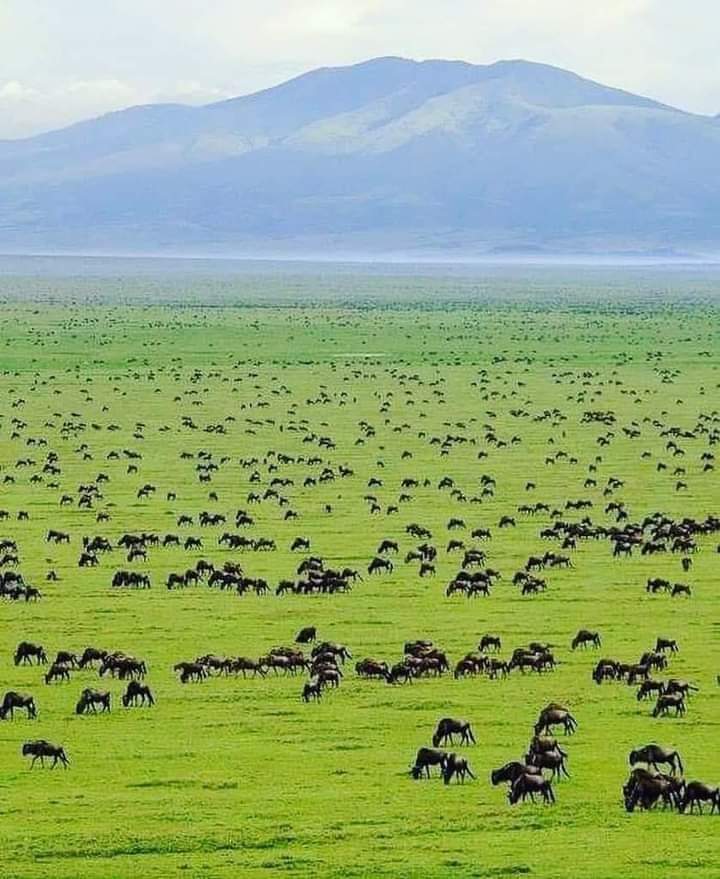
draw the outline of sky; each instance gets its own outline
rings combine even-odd
[[[560,66],[609,85],[619,87],[698,113],[720,114],[720,2],[714,0],[513,0],[0,0],[0,138],[20,138],[131,105],[165,101],[204,103],[261,89],[316,67],[348,64],[388,54],[419,59],[450,58],[485,64],[516,57]]]

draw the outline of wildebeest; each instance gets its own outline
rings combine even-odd
[[[243,678],[246,678],[246,674],[249,670],[253,672],[253,677],[259,675],[264,678],[267,674],[267,667],[260,662],[246,657],[238,657],[232,661],[231,670],[236,673],[242,672]]]
[[[580,629],[572,641],[571,648],[574,650],[580,647],[585,647],[588,645],[598,648],[601,646],[601,639],[598,632],[585,629]]]
[[[524,801],[529,796],[533,799],[535,793],[540,793],[545,804],[551,804],[555,802],[555,797],[552,788],[552,783],[541,775],[521,774],[512,784],[508,796],[510,804],[513,805],[520,801]]]
[[[663,694],[665,686],[662,682],[649,679],[641,682],[636,695],[637,700],[640,701],[653,694]]]
[[[33,696],[12,691],[6,692],[0,705],[0,720],[5,720],[8,716],[13,719],[15,709],[22,709],[26,710],[28,719],[33,719],[37,717],[37,707]]]
[[[461,744],[475,744],[476,742],[470,722],[466,720],[461,720],[450,718],[444,718],[439,721],[435,732],[432,739],[433,746],[436,748],[448,742],[454,743],[454,735],[459,735]]]
[[[442,775],[444,784],[449,784],[454,775],[460,783],[464,783],[466,775],[474,780],[475,776],[469,766],[467,759],[451,752],[448,756],[442,769]]]
[[[552,777],[559,779],[563,775],[568,778],[570,777],[566,765],[566,755],[557,751],[531,751],[524,756],[526,765],[534,765],[541,769],[551,769]]]
[[[541,774],[539,768],[531,765],[527,765],[518,761],[512,761],[491,772],[491,781],[494,787],[503,782],[513,783],[521,776],[526,774],[533,775]]]
[[[644,763],[658,771],[658,764],[668,764],[673,775],[678,771],[682,774],[683,767],[679,751],[666,749],[653,743],[631,751],[629,755],[629,761],[631,766],[640,763]]]
[[[59,663],[55,661],[44,676],[45,683],[49,684],[54,681],[58,680],[63,681],[69,681],[71,677],[70,666],[63,663]]]
[[[92,647],[87,647],[78,661],[79,668],[92,667],[95,662],[103,662],[108,655],[108,651]]]
[[[689,806],[690,814],[694,811],[695,805],[702,814],[702,802],[710,802],[711,806],[711,815],[716,809],[720,814],[720,788],[716,787],[712,787],[704,783],[697,781],[692,781],[685,784],[684,793],[682,800],[679,807],[681,812],[685,812]]]
[[[677,692],[672,693],[667,693],[659,696],[652,713],[653,717],[664,716],[668,714],[671,710],[675,710],[675,717],[682,716],[686,713],[686,708],[683,694]]]
[[[155,705],[155,700],[149,686],[132,679],[128,684],[125,692],[122,697],[122,703],[124,707],[137,706],[138,702],[143,706],[147,703],[149,707]]]
[[[433,748],[421,747],[417,752],[414,764],[409,771],[414,779],[420,779],[424,773],[429,779],[431,774],[431,767],[438,766],[442,776],[448,756],[448,752]]]
[[[21,664],[32,664],[33,658],[38,665],[47,663],[47,656],[43,647],[29,642],[24,641],[19,643],[14,655],[14,664],[17,666]]]
[[[43,766],[46,757],[54,759],[50,768],[54,768],[59,761],[66,769],[69,765],[69,760],[63,747],[51,744],[45,740],[37,740],[24,743],[22,747],[22,756],[32,756],[31,767],[32,770],[38,758]]]
[[[317,637],[317,631],[315,626],[309,626],[301,629],[298,633],[295,639],[295,643],[310,643],[316,641]]]
[[[355,669],[359,677],[369,677],[386,678],[388,671],[388,666],[386,662],[377,660],[370,658],[366,658],[356,663]]]
[[[368,573],[371,575],[381,572],[391,573],[393,570],[393,565],[390,560],[376,556],[376,557],[372,559],[368,566]]]
[[[109,712],[111,707],[111,695],[109,691],[100,691],[90,688],[85,688],[82,692],[75,710],[76,714],[81,715],[86,713],[91,709],[93,713],[97,713],[97,707],[100,706],[102,712]]]
[[[670,776],[650,773],[647,769],[635,768],[623,788],[625,807],[628,812],[632,812],[638,804],[644,810],[651,809],[659,800],[663,801],[664,806],[675,807],[681,805],[681,799],[683,792],[683,782]]]
[[[535,734],[538,735],[550,733],[552,726],[558,725],[562,725],[566,734],[572,734],[577,728],[577,722],[570,712],[562,706],[553,703],[549,705],[541,711],[537,722],[534,728]]]
[[[175,672],[180,672],[180,682],[184,684],[191,680],[200,681],[204,679],[209,675],[204,665],[194,662],[179,662],[173,668]]]
[[[305,683],[302,693],[302,698],[305,703],[309,702],[312,700],[319,701],[322,696],[322,687],[319,680],[312,680]]]

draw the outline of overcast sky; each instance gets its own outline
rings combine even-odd
[[[0,137],[18,137],[133,104],[160,101],[206,102],[257,90],[318,66],[352,63],[385,54],[417,58],[457,58],[480,64],[504,58],[522,58],[561,66],[604,83],[637,92],[692,111],[713,114],[720,112],[720,2],[714,0],[413,0],[0,0]]]

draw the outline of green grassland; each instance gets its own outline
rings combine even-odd
[[[676,555],[613,560],[608,541],[581,542],[571,570],[547,571],[548,592],[524,599],[509,580],[531,554],[558,547],[538,537],[551,518],[517,514],[519,504],[590,498],[592,521],[608,525],[607,500],[623,500],[633,522],[658,509],[676,518],[719,514],[720,474],[701,469],[708,437],[682,438],[683,458],[671,457],[663,427],[690,429],[720,408],[718,310],[708,301],[578,297],[566,289],[554,296],[446,305],[388,289],[383,297],[357,305],[198,307],[7,302],[0,327],[0,474],[16,480],[2,485],[0,534],[18,541],[22,575],[44,593],[40,602],[0,603],[0,688],[34,693],[40,717],[0,722],[0,876],[56,879],[187,876],[210,877],[581,877],[717,877],[719,818],[663,812],[625,814],[621,795],[630,748],[654,741],[679,748],[689,777],[720,783],[720,601],[716,534],[703,538],[687,578]],[[202,559],[241,561],[247,573],[275,583],[292,575],[302,556],[288,549],[299,534],[331,565],[365,568],[382,537],[401,540],[394,573],[365,579],[348,594],[325,596],[239,596],[202,587],[167,592],[164,578]],[[534,639],[553,643],[560,666],[550,674],[455,680],[449,675],[396,687],[356,678],[352,664],[365,656],[397,661],[407,639],[429,637],[456,661],[487,631],[503,637],[503,656]],[[205,653],[258,656],[313,623],[322,637],[348,644],[354,656],[341,687],[314,705],[301,702],[302,677],[217,678],[182,686],[172,664]],[[37,667],[13,667],[13,648],[22,639],[43,643],[49,653],[95,645],[145,658],[157,706],[125,711],[119,703],[124,683],[104,678],[115,699],[110,715],[77,717],[73,708],[83,686],[98,686],[97,672],[75,672],[72,682],[46,686]],[[571,706],[580,728],[566,743],[572,779],[555,785],[557,805],[508,805],[504,788],[489,785],[489,770],[523,755],[538,710],[551,699]],[[594,685],[589,674],[600,655],[635,662],[662,634],[681,644],[667,674],[697,683],[685,718],[655,719],[626,684]],[[94,569],[77,568],[82,535],[102,534],[115,541],[124,531],[193,534],[203,537],[202,551],[151,548],[148,562],[130,565],[152,577],[151,591],[111,590],[111,573],[128,564],[118,548]],[[479,778],[463,785],[411,780],[407,768],[441,716],[466,716],[474,725],[478,745],[462,749]],[[504,574],[489,598],[444,597],[461,559],[446,553],[448,519],[462,516],[468,531],[452,534],[472,545],[471,528],[490,527],[489,563]],[[223,528],[176,527],[180,513],[224,512],[231,523],[237,508],[248,508],[257,523],[248,532],[277,540],[277,553],[232,553],[216,545]],[[439,552],[436,577],[423,578],[402,557],[418,543],[403,532],[413,520],[429,528]],[[300,518],[288,522],[272,499],[249,509],[246,500],[255,468],[263,491],[273,476],[291,477],[296,484],[283,490]],[[29,769],[20,745],[35,737],[64,744],[71,769]],[[93,511],[58,504],[102,471],[111,477]],[[643,586],[650,575],[688,581],[692,598],[647,595]],[[482,474],[494,476],[498,489],[480,503],[461,502],[436,484],[448,474],[469,498],[480,493]],[[207,485],[182,451],[229,457]],[[51,449],[60,456],[59,488],[29,481]],[[569,641],[581,626],[601,631],[603,650],[570,652]],[[384,515],[406,477],[430,478],[395,515]],[[325,467],[351,466],[355,475],[304,489],[303,478]],[[323,459],[323,465],[287,464],[270,473],[263,461],[269,451]],[[135,475],[107,453],[124,448],[142,453]],[[587,410],[614,411],[613,427],[580,422]],[[49,527],[71,532],[70,547],[45,543]],[[432,437],[465,437],[444,455]],[[611,475],[625,481],[610,499],[601,493]],[[384,514],[371,516],[364,495],[376,494]],[[597,488],[582,487],[597,455]],[[676,491],[676,466],[685,467],[687,490]],[[503,514],[516,515],[517,528],[497,529]],[[135,496],[145,482],[158,487],[149,500]],[[560,449],[578,460],[544,463]],[[642,434],[632,439],[621,431],[634,421]],[[363,420],[375,433],[358,445]],[[305,437],[332,437],[330,450]],[[58,583],[44,582],[50,567],[60,573]],[[95,523],[97,510],[108,510],[110,522]],[[488,443],[488,426],[507,446]],[[238,460],[254,457],[261,463],[244,469]]]

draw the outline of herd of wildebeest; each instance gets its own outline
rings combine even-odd
[[[401,565],[408,574],[433,584],[438,560],[457,560],[455,573],[437,591],[444,600],[491,598],[499,583],[509,583],[527,602],[551,589],[553,572],[574,568],[577,550],[585,543],[602,544],[616,565],[633,556],[676,558],[679,580],[654,575],[635,587],[639,594],[693,600],[692,572],[695,555],[720,533],[720,516],[671,516],[658,510],[638,518],[622,498],[624,480],[615,476],[598,477],[604,455],[618,433],[636,442],[650,430],[662,439],[665,459],[656,461],[656,474],[670,473],[669,491],[680,495],[688,489],[684,441],[703,441],[699,462],[705,476],[714,470],[714,446],[720,442],[720,414],[700,412],[691,430],[660,416],[622,423],[612,409],[586,408],[579,423],[599,430],[596,453],[585,465],[580,496],[567,496],[562,504],[532,500],[489,521],[481,509],[499,488],[487,460],[490,452],[522,445],[522,432],[501,435],[486,395],[484,424],[473,415],[447,422],[444,435],[409,421],[392,422],[393,391],[377,391],[378,421],[400,436],[412,433],[443,461],[461,446],[477,447],[477,473],[472,486],[447,472],[434,481],[419,472],[398,478],[386,474],[386,461],[365,462],[374,472],[364,483],[364,515],[388,521],[387,534],[359,567],[336,564],[314,549],[311,537],[298,533],[286,548],[298,556],[293,575],[279,574],[273,583],[252,573],[252,554],[277,552],[279,536],[257,534],[254,510],[268,504],[278,508],[284,522],[335,514],[330,501],[308,515],[302,496],[331,483],[342,497],[342,482],[357,480],[356,467],[336,460],[337,441],[327,420],[315,429],[290,406],[288,421],[245,417],[246,431],[255,433],[269,424],[310,448],[309,454],[268,447],[261,456],[217,455],[207,448],[181,451],[179,464],[192,465],[197,482],[210,485],[222,471],[239,467],[249,488],[240,508],[177,512],[173,531],[114,533],[110,475],[98,467],[87,430],[121,430],[115,422],[88,425],[81,412],[55,412],[31,429],[21,415],[27,401],[16,395],[8,416],[9,440],[27,447],[18,459],[2,461],[6,486],[30,471],[28,485],[56,492],[60,509],[82,511],[82,524],[94,518],[93,533],[72,533],[53,526],[45,532],[46,545],[76,549],[77,570],[102,568],[109,590],[201,588],[282,601],[284,596],[344,595],[362,587],[366,578],[382,578]],[[602,651],[602,632],[581,628],[567,645],[532,642],[513,646],[504,659],[499,635],[487,632],[463,655],[454,657],[427,638],[408,640],[394,656],[354,656],[349,646],[319,637],[318,627],[309,624],[260,656],[179,656],[171,669],[149,669],[147,661],[106,644],[49,646],[28,639],[16,645],[13,664],[42,666],[34,693],[7,691],[0,704],[0,720],[11,721],[17,712],[34,721],[42,707],[41,687],[79,683],[75,713],[90,716],[114,710],[113,699],[103,680],[123,681],[122,708],[155,708],[156,696],[145,677],[173,673],[182,684],[203,684],[218,676],[306,676],[298,693],[304,703],[322,703],[329,692],[341,688],[353,661],[355,676],[391,686],[417,685],[426,677],[503,679],[511,675],[551,675],[560,660],[558,651]],[[570,777],[568,751],[554,735],[572,736],[580,727],[568,706],[550,702],[538,713],[526,751],[490,773],[492,785],[508,784],[508,802],[555,802],[554,784]],[[600,686],[621,684],[640,702],[652,699],[651,717],[684,717],[698,688],[694,682],[671,676],[667,669],[682,647],[666,632],[638,656],[588,659],[587,679]],[[627,811],[661,806],[691,812],[706,805],[720,813],[720,788],[686,778],[679,751],[649,742],[629,753],[630,774],[621,790]],[[409,772],[413,779],[429,778],[436,768],[445,783],[477,778],[467,757],[445,747],[476,745],[471,720],[443,716],[426,746],[419,748]],[[6,535],[0,542],[0,597],[13,602],[47,601],[40,584],[28,582],[21,572],[23,555],[11,522],[31,522],[31,509],[0,510]],[[520,520],[543,520],[525,563],[509,572],[490,566],[495,531],[515,528]],[[545,455],[544,467],[583,466],[578,457],[560,447],[573,429],[559,407],[533,413],[519,404],[509,412],[519,426],[526,420],[552,428],[554,453]],[[445,521],[445,536],[403,512],[414,505],[414,492],[446,494],[462,510]],[[19,746],[31,764],[71,765],[64,745],[29,739]],[[142,566],[168,549],[195,554],[192,562],[156,583]],[[444,403],[442,380],[427,381],[395,366],[388,373],[411,400],[413,387]],[[62,442],[77,441],[73,458],[95,473],[69,489],[64,481]],[[159,490],[176,509],[181,492],[170,472],[163,487],[144,480],[134,491],[137,502],[151,502]],[[105,459],[125,463],[128,480],[140,474],[144,455],[136,447],[110,449]],[[307,406],[353,406],[351,391],[320,387]],[[356,422],[354,461],[379,428],[365,417]],[[202,428],[206,447],[214,434],[224,436],[237,418],[231,414]],[[184,415],[179,425],[187,438],[202,430],[192,416]],[[538,476],[529,471],[524,491],[535,498]],[[138,420],[131,431],[139,447],[148,427]],[[490,383],[490,372],[482,369],[473,383],[476,389]],[[405,469],[413,469],[413,453],[406,448],[399,457]],[[222,505],[221,492],[208,488],[207,504]],[[46,581],[58,582],[59,572],[48,566]],[[598,376],[589,371],[581,376],[587,385]],[[638,449],[641,460],[651,458],[651,451]],[[80,389],[85,402],[93,400],[89,390]]]

